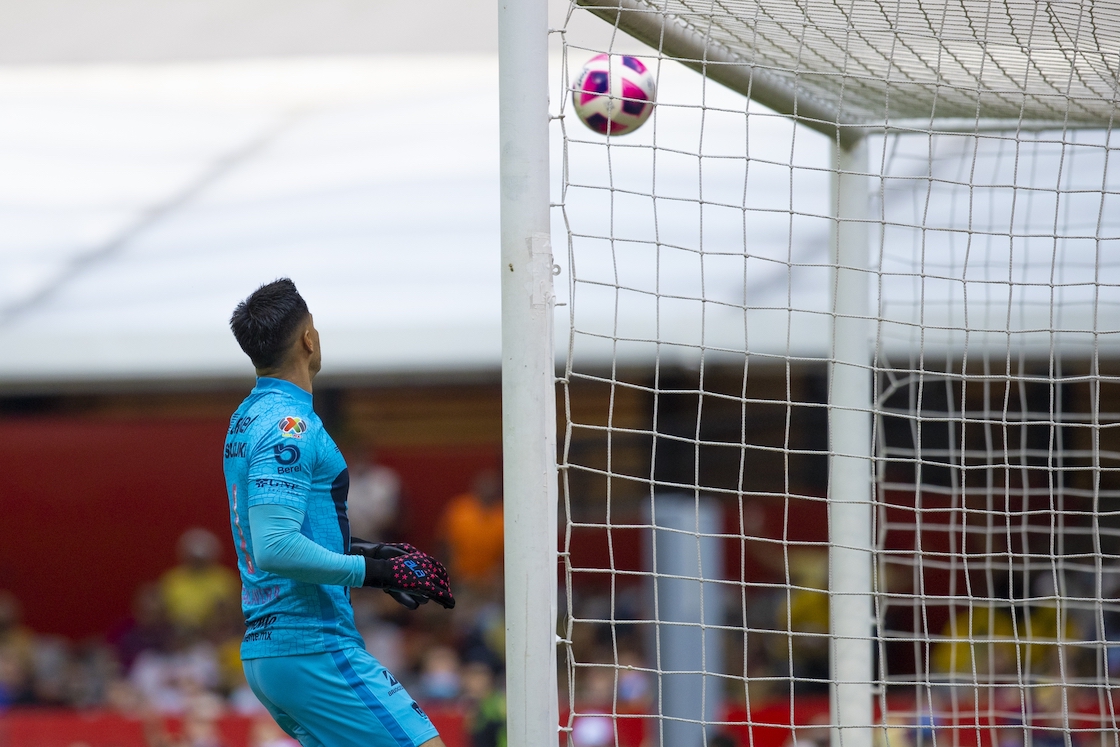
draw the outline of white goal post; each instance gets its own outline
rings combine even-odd
[[[509,745],[560,744],[679,747],[715,744],[873,746],[1115,745],[1120,669],[1120,186],[1111,134],[1120,88],[1120,2],[983,0],[574,0],[548,29],[548,2],[500,3],[507,666]],[[640,55],[658,77],[659,103],[645,128],[627,136],[595,136],[571,114],[569,86],[582,62],[600,53]],[[553,276],[561,269],[564,329],[560,455],[557,463]],[[562,38],[562,69],[549,73],[549,33]]]
[[[557,508],[556,455],[555,352],[553,337],[553,265],[549,222],[548,79],[548,2],[501,0],[499,16],[500,56],[499,60],[501,216],[503,452],[505,523],[506,685],[508,696],[507,739],[510,746],[549,743],[554,739],[558,723],[556,663],[557,576],[556,564]]]

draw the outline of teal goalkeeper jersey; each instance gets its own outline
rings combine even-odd
[[[304,511],[305,518],[300,532],[313,542],[333,552],[346,553],[350,541],[347,505],[349,478],[344,458],[313,410],[311,394],[286,381],[262,376],[231,419],[224,447],[224,472],[230,508],[230,519],[242,583],[242,605],[247,630],[240,650],[243,659],[336,651],[364,644],[355,627],[348,588],[300,582],[261,570],[255,562],[249,523],[249,508],[275,503]]]

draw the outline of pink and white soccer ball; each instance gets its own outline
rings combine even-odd
[[[589,128],[601,134],[618,135],[634,131],[648,119],[654,107],[656,92],[655,80],[643,62],[632,56],[600,54],[590,59],[585,65],[573,85],[572,98],[576,114]]]

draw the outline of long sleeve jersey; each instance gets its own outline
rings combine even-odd
[[[242,583],[242,606],[247,626],[241,652],[244,659],[335,651],[364,644],[354,625],[348,587],[362,584],[365,563],[361,557],[347,555],[350,539],[346,508],[349,479],[344,458],[313,410],[311,394],[284,380],[262,377],[232,417],[224,445],[224,471],[230,510],[230,520]]]

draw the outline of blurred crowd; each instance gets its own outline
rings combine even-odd
[[[251,743],[256,747],[296,745],[274,724],[247,685],[239,656],[244,627],[240,606],[240,581],[235,571],[221,563],[223,541],[206,529],[192,528],[179,537],[177,566],[135,591],[131,612],[99,638],[79,642],[33,631],[22,623],[20,600],[0,590],[0,711],[12,707],[103,708],[144,719],[151,747],[221,747],[216,721],[229,712],[255,718]],[[410,613],[378,589],[352,589],[355,621],[369,651],[392,671],[422,705],[453,707],[463,713],[471,747],[504,746],[504,616],[502,604],[502,522],[501,481],[495,471],[480,474],[472,491],[451,500],[441,524],[439,553],[449,561],[458,605],[450,612],[430,603]],[[396,498],[392,472],[367,468],[356,476],[356,535],[381,538],[392,533]],[[170,737],[161,727],[163,715],[182,718],[182,737]]]
[[[874,730],[876,747],[930,747],[936,740],[955,739],[963,724],[976,723],[999,732],[999,747],[1101,747],[1114,741],[1111,691],[1120,674],[1120,567],[1022,574],[1018,588],[973,586],[970,596],[921,595],[913,587],[913,568],[902,563],[883,569],[884,592],[879,602],[884,638],[875,665],[893,684],[884,690],[890,711],[883,729]],[[820,705],[820,713],[805,713],[806,725],[790,738],[785,747],[824,747],[828,744],[829,638],[828,554],[824,549],[799,549],[774,558],[755,558],[756,567],[773,565],[778,576],[747,589],[745,598],[729,586],[724,600],[720,662],[705,661],[706,670],[719,673],[723,699],[716,719],[728,722],[708,733],[708,744],[745,746],[756,741],[747,728],[730,722],[787,718],[792,702]],[[656,712],[659,683],[649,609],[648,589],[636,585],[596,591],[566,590],[576,622],[570,630],[570,657],[561,661],[562,689],[575,715],[570,724],[574,747],[643,747],[650,736],[647,715]],[[767,706],[779,712],[765,716]]]
[[[254,718],[253,747],[294,746],[271,720],[246,683],[238,653],[244,631],[237,573],[220,563],[224,539],[198,528],[186,531],[178,542],[178,564],[155,580],[136,589],[130,613],[98,639],[80,642],[34,632],[21,624],[21,605],[12,594],[0,591],[0,708],[50,706],[109,709],[145,719],[150,747],[221,747],[216,720],[228,712]],[[887,732],[894,747],[920,746],[951,713],[995,708],[1006,715],[1001,746],[1061,744],[1068,733],[1052,714],[1077,709],[1079,696],[1095,701],[1100,683],[1120,676],[1120,613],[1087,602],[1120,595],[1120,573],[1064,573],[1057,591],[1053,573],[1034,576],[1025,590],[991,590],[984,605],[959,606],[934,636],[915,633],[919,601],[908,569],[886,567],[882,617],[888,637],[929,639],[919,647],[884,648],[886,671],[900,681],[920,682],[924,697],[906,714],[888,716]],[[378,589],[352,589],[355,622],[368,648],[425,707],[447,706],[463,714],[469,747],[505,747],[502,484],[496,470],[478,474],[470,491],[449,500],[439,521],[436,554],[448,561],[458,604],[452,612],[429,603],[410,613]],[[828,558],[823,548],[755,558],[758,568],[770,565],[782,582],[754,584],[745,600],[735,593],[725,599],[722,677],[727,703],[789,702],[790,695],[827,696],[829,645]],[[646,715],[656,712],[657,672],[645,621],[649,619],[645,586],[567,590],[575,623],[569,631],[570,647],[561,647],[561,697],[575,747],[643,747],[649,741]],[[393,541],[400,484],[391,470],[368,466],[356,470],[350,497],[354,535]],[[827,742],[827,728],[803,730],[788,747]],[[162,729],[160,716],[182,717],[183,735],[171,737]],[[741,734],[711,734],[710,744],[746,744]],[[1073,734],[1072,744],[1092,744],[1099,731],[1089,728]],[[1101,624],[1113,646],[1095,644]]]

